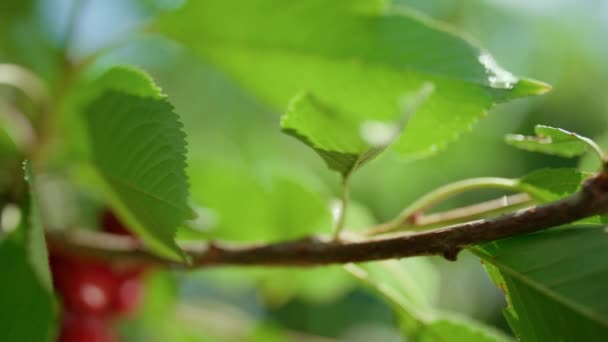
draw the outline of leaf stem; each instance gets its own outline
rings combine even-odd
[[[340,239],[340,235],[345,226],[349,200],[349,184],[350,174],[343,177],[342,186],[342,193],[340,206],[338,216],[335,224],[333,237],[335,241]]]
[[[415,231],[421,231],[443,227],[455,224],[496,217],[502,214],[513,212],[530,207],[536,204],[534,200],[526,193],[520,193],[506,196],[471,205],[431,214],[425,215],[415,216],[415,222],[408,222],[401,227],[403,229],[409,229]],[[361,233],[362,236],[373,236],[386,233],[387,227],[387,222],[373,227]]]
[[[535,201],[526,193],[518,193],[518,194],[507,196],[503,196],[499,198],[467,206],[417,217],[416,221],[412,228],[418,231],[463,222],[471,221],[486,218],[494,217],[504,213],[513,212],[534,205]]]
[[[415,217],[439,203],[449,198],[459,194],[474,190],[485,189],[497,189],[515,191],[522,191],[517,180],[513,179],[494,177],[481,177],[462,180],[451,183],[438,188],[426,194],[407,207],[394,219],[385,224],[383,229],[377,233],[386,233],[395,231],[400,229]]]
[[[605,168],[608,163],[608,156],[597,143],[593,140],[587,137],[582,136],[576,133],[572,133],[575,138],[584,143],[596,154],[604,166]]]

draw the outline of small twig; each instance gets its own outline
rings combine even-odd
[[[416,231],[420,231],[481,219],[491,218],[503,214],[530,207],[536,203],[528,194],[520,193],[490,200],[471,205],[448,210],[430,214],[424,214],[414,215],[401,227],[403,230]],[[367,236],[371,236],[385,234],[390,228],[390,222],[377,225],[363,232],[362,235]]]
[[[586,217],[608,213],[608,176],[602,173],[587,180],[582,189],[573,195],[558,201],[508,214],[493,219],[473,221],[439,229],[417,233],[402,233],[389,236],[381,236],[359,241],[336,241],[326,237],[311,237],[283,242],[267,244],[236,244],[218,243],[183,246],[184,251],[193,260],[190,265],[180,264],[160,258],[130,238],[117,236],[108,241],[107,234],[92,232],[79,232],[90,235],[87,239],[77,239],[73,233],[49,233],[47,237],[51,248],[66,252],[108,259],[128,260],[186,268],[199,268],[234,265],[243,266],[313,266],[331,264],[340,264],[428,255],[442,255],[452,261],[461,249],[474,245],[497,240],[521,234],[534,232],[579,220]]]
[[[485,218],[495,217],[499,215],[530,207],[535,204],[528,194],[521,193],[513,195],[506,196],[472,205],[430,214],[416,216],[412,226],[406,228],[416,230],[427,230],[439,225],[443,226]]]
[[[426,194],[407,207],[394,219],[378,227],[373,228],[376,234],[382,234],[397,231],[411,225],[411,221],[416,219],[416,216],[420,215],[437,204],[453,196],[474,190],[483,189],[498,189],[514,191],[521,191],[519,186],[517,180],[504,178],[492,177],[481,177],[462,180],[451,183],[438,188]]]

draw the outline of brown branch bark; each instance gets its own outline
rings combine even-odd
[[[403,233],[351,241],[335,241],[327,237],[308,237],[290,241],[266,244],[234,244],[214,242],[183,246],[184,251],[191,259],[191,265],[177,264],[160,258],[147,250],[139,243],[131,238],[91,232],[48,234],[47,240],[52,248],[60,251],[102,258],[134,261],[191,268],[201,268],[215,266],[313,266],[331,264],[339,264],[427,255],[441,255],[450,260],[455,260],[459,251],[469,246],[493,241],[521,234],[534,232],[572,222],[590,216],[608,213],[608,177],[604,172],[588,179],[580,191],[571,196],[555,202],[503,215],[493,219],[479,220],[419,233]]]

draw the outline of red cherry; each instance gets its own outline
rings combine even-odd
[[[71,276],[70,274],[72,270],[76,267],[76,263],[71,259],[63,255],[52,253],[52,250],[49,256],[49,260],[50,268],[52,273],[53,283],[55,288],[58,292],[62,292],[70,281]]]
[[[60,342],[117,342],[118,340],[111,327],[108,321],[96,315],[71,313],[67,312],[64,316],[61,331],[58,340]]]
[[[131,272],[122,275],[118,275],[118,284],[112,307],[114,313],[121,314],[129,314],[134,312],[141,302],[142,292],[142,286],[140,274]]]
[[[103,231],[114,234],[130,236],[134,236],[118,218],[108,209],[104,209],[101,216],[101,223]]]
[[[117,283],[114,275],[108,265],[91,262],[79,261],[70,261],[71,270],[59,272],[56,283],[58,292],[62,295],[64,306],[70,311],[81,313],[87,313],[104,314],[109,313],[116,290]]]

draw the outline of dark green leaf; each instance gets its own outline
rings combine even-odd
[[[312,0],[293,2],[278,0],[230,1],[221,0],[189,1],[182,9],[162,18],[157,24],[157,30],[193,49],[196,54],[227,72],[241,84],[277,109],[282,111],[289,99],[304,90],[323,97],[328,105],[350,115],[360,123],[371,120],[385,122],[395,120],[400,116],[400,102],[403,94],[413,93],[426,82],[432,82],[437,90],[419,110],[395,145],[395,149],[409,157],[421,157],[434,153],[466,131],[495,103],[516,97],[544,93],[549,87],[538,82],[518,79],[498,66],[487,53],[452,31],[445,29],[428,19],[401,9],[393,10],[379,2],[364,1],[334,1]]]
[[[608,336],[608,302],[604,293],[608,285],[608,266],[606,262],[608,247],[608,234],[605,227],[596,225],[586,226],[579,225],[507,239],[474,248],[473,251],[484,260],[484,264],[493,281],[507,296],[508,306],[505,311],[506,317],[517,336],[523,341],[595,341],[601,336]]]
[[[56,313],[43,229],[38,214],[34,181],[29,163],[25,163],[25,171],[29,185],[29,196],[23,206],[21,223],[18,228],[0,241],[0,265],[3,275],[0,285],[0,329],[3,341],[51,341],[55,335]]]
[[[174,241],[176,230],[186,219],[191,217],[191,211],[188,205],[188,184],[185,172],[185,136],[178,118],[173,111],[173,107],[143,73],[121,69],[111,71],[100,78],[98,88],[103,89],[85,109],[85,120],[91,147],[91,157],[93,164],[106,185],[106,191],[113,207],[136,233],[140,235],[146,243],[165,256],[175,259],[181,258],[182,254]]]
[[[536,137],[511,134],[505,137],[505,141],[509,144],[528,151],[544,153],[565,157],[572,157],[581,155],[585,153],[587,149],[587,145],[577,137],[574,133],[558,128],[548,127],[550,126],[537,125],[535,128]]]
[[[44,285],[40,283],[40,280],[29,261],[29,256],[24,245],[24,241],[16,241],[9,237],[0,242],[0,266],[4,275],[0,288],[0,301],[2,305],[0,309],[0,328],[2,332],[2,340],[7,342],[36,341],[51,341],[54,335],[55,319],[55,308],[52,295]]]

